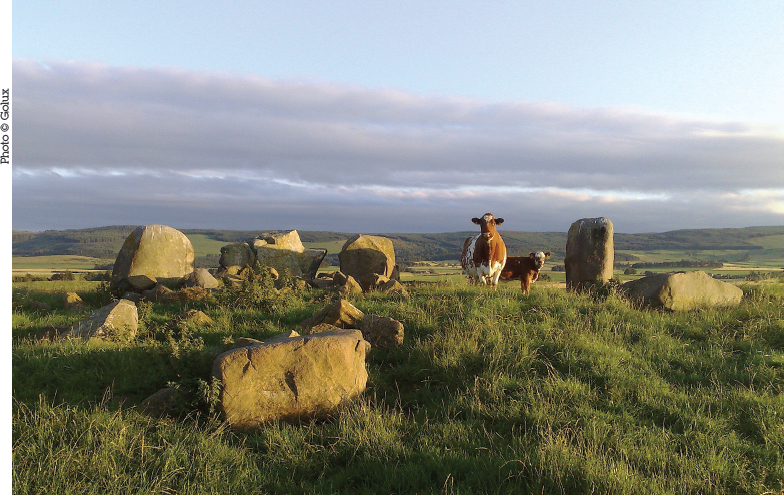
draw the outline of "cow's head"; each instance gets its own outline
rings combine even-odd
[[[550,257],[551,253],[550,252],[544,253],[540,251],[535,253],[533,252],[529,253],[529,258],[532,259],[537,270],[542,268],[546,259]]]
[[[487,213],[481,218],[472,218],[472,222],[479,225],[481,230],[481,234],[485,239],[489,241],[495,236],[496,232],[495,226],[503,223],[505,219],[501,218],[495,218],[491,213]]]

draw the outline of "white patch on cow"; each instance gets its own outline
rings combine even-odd
[[[477,241],[481,235],[473,236],[468,243],[465,254],[461,261],[464,272],[472,282],[479,278],[477,272],[477,268],[474,264],[474,254]]]
[[[507,258],[506,253],[502,261],[493,263],[492,269],[490,272],[491,276],[491,280],[490,284],[497,285],[501,274],[501,272],[506,263]]]

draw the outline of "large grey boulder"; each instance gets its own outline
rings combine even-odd
[[[385,237],[359,234],[347,240],[338,256],[340,263],[340,271],[355,278],[361,285],[362,277],[368,274],[378,274],[390,278],[398,274],[396,270],[394,247],[391,240]]]
[[[296,422],[325,417],[342,403],[357,396],[365,390],[367,379],[365,359],[370,346],[363,338],[360,330],[342,330],[306,336],[292,337],[229,351],[218,356],[213,365],[213,375],[221,381],[220,410],[226,421],[234,427],[243,429],[252,428],[268,422],[277,420]]]
[[[736,306],[740,303],[743,293],[741,289],[729,283],[714,279],[703,271],[667,273],[645,277],[625,283],[621,287],[629,299],[636,301],[646,307],[659,308],[674,311],[690,310],[699,308],[722,307]]]
[[[136,305],[131,300],[121,299],[99,309],[90,314],[85,320],[75,325],[68,331],[62,334],[62,338],[80,338],[84,340],[95,338],[124,342],[132,340],[136,335],[138,327],[138,314]]]
[[[128,236],[118,254],[114,264],[110,284],[122,292],[128,290],[139,292],[150,289],[158,283],[171,287],[179,285],[194,269],[194,251],[190,241],[184,234],[173,228],[162,225],[148,225],[138,227]]]
[[[566,254],[564,261],[566,273],[566,288],[579,290],[589,288],[595,285],[608,282],[613,276],[614,255],[613,226],[612,222],[603,217],[580,219],[571,225],[567,235]]]
[[[263,233],[249,243],[255,254],[256,259],[261,265],[274,268],[280,273],[287,270],[291,276],[312,279],[316,276],[317,271],[327,252],[323,249],[305,249],[296,230],[289,231],[278,231]]]

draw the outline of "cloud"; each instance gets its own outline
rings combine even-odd
[[[317,223],[321,229],[384,231],[470,230],[473,226],[451,221],[444,228],[433,226],[435,216],[475,215],[488,211],[521,213],[508,229],[567,230],[569,219],[602,215],[628,219],[625,231],[782,222],[784,136],[779,130],[740,122],[718,122],[624,108],[582,109],[550,102],[495,102],[445,97],[422,97],[388,89],[370,89],[321,81],[274,81],[256,76],[164,68],[115,67],[80,62],[15,60],[13,66],[14,102],[14,229],[55,227],[43,224],[71,211],[71,219],[59,219],[57,226],[91,225],[153,222],[156,211],[194,227],[243,228],[254,222],[267,229],[269,217],[283,219],[295,211],[300,223]]]

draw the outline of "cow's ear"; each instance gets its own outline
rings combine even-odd
[[[530,252],[529,255],[530,258],[534,258],[535,256],[534,252]]]
[[[474,224],[480,224],[480,219],[478,218],[473,218],[471,219]]]
[[[495,221],[496,225],[501,224],[504,222],[504,219],[502,218],[496,218]]]
[[[551,255],[551,253],[550,252],[546,252],[545,254],[545,258],[549,258]]]

